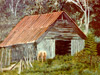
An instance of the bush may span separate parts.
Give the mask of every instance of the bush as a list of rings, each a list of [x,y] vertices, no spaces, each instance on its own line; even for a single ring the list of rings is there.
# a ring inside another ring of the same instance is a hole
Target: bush
[[[98,56],[94,56],[93,59],[93,63],[94,61],[93,65],[97,64],[94,62],[98,61],[97,65],[99,66],[95,66],[89,67],[91,66],[87,64],[89,63],[81,62],[77,61],[76,57],[79,58],[77,57],[81,57],[81,53],[79,53],[78,56],[71,56],[67,55],[63,56],[59,56],[59,55],[53,59],[48,59],[47,61],[43,62],[43,63],[36,60],[34,62],[33,64],[32,62],[33,68],[24,69],[22,73],[20,74],[23,75],[34,75],[32,74],[37,75],[99,75],[100,73],[100,63],[99,65],[100,61],[98,60],[100,57]],[[6,73],[0,73],[0,75],[17,75],[17,70],[13,70],[15,71],[4,72]],[[82,61],[85,59],[81,59]],[[80,51],[83,52],[85,51]],[[87,59],[89,59],[88,57]]]
[[[93,56],[96,56],[97,55],[97,51],[96,47],[97,49],[97,44],[95,43],[95,39],[93,34],[88,34],[88,36],[86,40],[85,41],[85,49],[84,49],[87,55],[89,55],[90,60],[89,58],[90,61],[90,65],[92,66],[92,62]]]

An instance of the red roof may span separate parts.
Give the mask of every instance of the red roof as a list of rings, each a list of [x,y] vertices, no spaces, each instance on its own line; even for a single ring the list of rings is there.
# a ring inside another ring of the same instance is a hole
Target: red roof
[[[53,24],[62,13],[66,13],[62,11],[58,12],[56,12],[45,14],[33,15],[29,16],[25,16],[15,27],[14,29],[13,27],[13,29],[5,39],[0,45],[0,47],[2,47],[14,45],[19,44],[32,43],[36,41],[44,32],[45,34],[45,32],[48,28],[49,26]],[[84,37],[85,35],[81,32]],[[66,15],[68,16],[67,13]],[[76,27],[78,28],[77,25]],[[79,30],[81,31],[80,28]]]

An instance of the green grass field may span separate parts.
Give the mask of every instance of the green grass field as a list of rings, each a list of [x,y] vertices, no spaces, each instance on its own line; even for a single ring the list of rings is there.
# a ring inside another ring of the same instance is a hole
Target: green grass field
[[[24,69],[21,73],[20,75],[100,75],[100,65],[99,62],[97,66],[95,66],[95,64],[92,66],[88,65],[90,64],[86,62],[87,63],[80,62],[77,60],[75,56],[67,56],[69,55],[59,56],[58,55],[53,59],[48,59],[47,61],[43,62],[44,63],[38,61],[34,61],[34,63],[32,63],[33,67],[33,68]],[[11,71],[1,72],[0,75],[18,75],[18,69]],[[85,60],[84,58],[83,60]]]

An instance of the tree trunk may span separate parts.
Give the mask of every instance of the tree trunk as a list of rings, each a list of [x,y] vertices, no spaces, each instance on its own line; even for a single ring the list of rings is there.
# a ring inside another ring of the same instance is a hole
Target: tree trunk
[[[90,64],[92,67],[92,55],[90,55]]]
[[[21,0],[18,0],[16,4],[14,15],[16,16],[17,14],[17,8],[20,1]]]
[[[88,4],[88,0],[81,0],[83,1],[79,0],[75,0],[77,1],[72,0],[68,1],[71,2],[78,6],[84,13],[85,17],[84,15],[84,24],[82,24],[86,26],[85,27],[84,33],[87,35],[89,30],[89,22],[90,10]],[[80,27],[82,25],[81,23]],[[81,3],[82,3],[82,4],[81,5]],[[81,22],[82,22],[82,21],[81,20]]]

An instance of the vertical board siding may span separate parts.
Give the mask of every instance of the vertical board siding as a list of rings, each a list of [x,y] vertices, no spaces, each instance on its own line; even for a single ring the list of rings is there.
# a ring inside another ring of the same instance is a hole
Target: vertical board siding
[[[40,51],[46,51],[47,53],[47,58],[54,58],[55,56],[55,40],[49,39],[44,39],[46,40],[42,40],[37,46],[37,53]]]
[[[36,57],[35,58],[35,53],[33,44],[25,44],[23,45],[16,45],[16,46],[12,48],[12,56],[11,54],[12,58],[12,62],[16,61],[20,61],[18,60],[25,58],[23,57],[30,58],[31,55],[31,59],[35,59]]]
[[[8,48],[1,48],[0,55],[0,64],[1,68],[6,66],[10,65],[10,49]]]
[[[83,40],[71,40],[71,55],[73,55],[78,52],[84,49],[85,43],[85,41]]]

